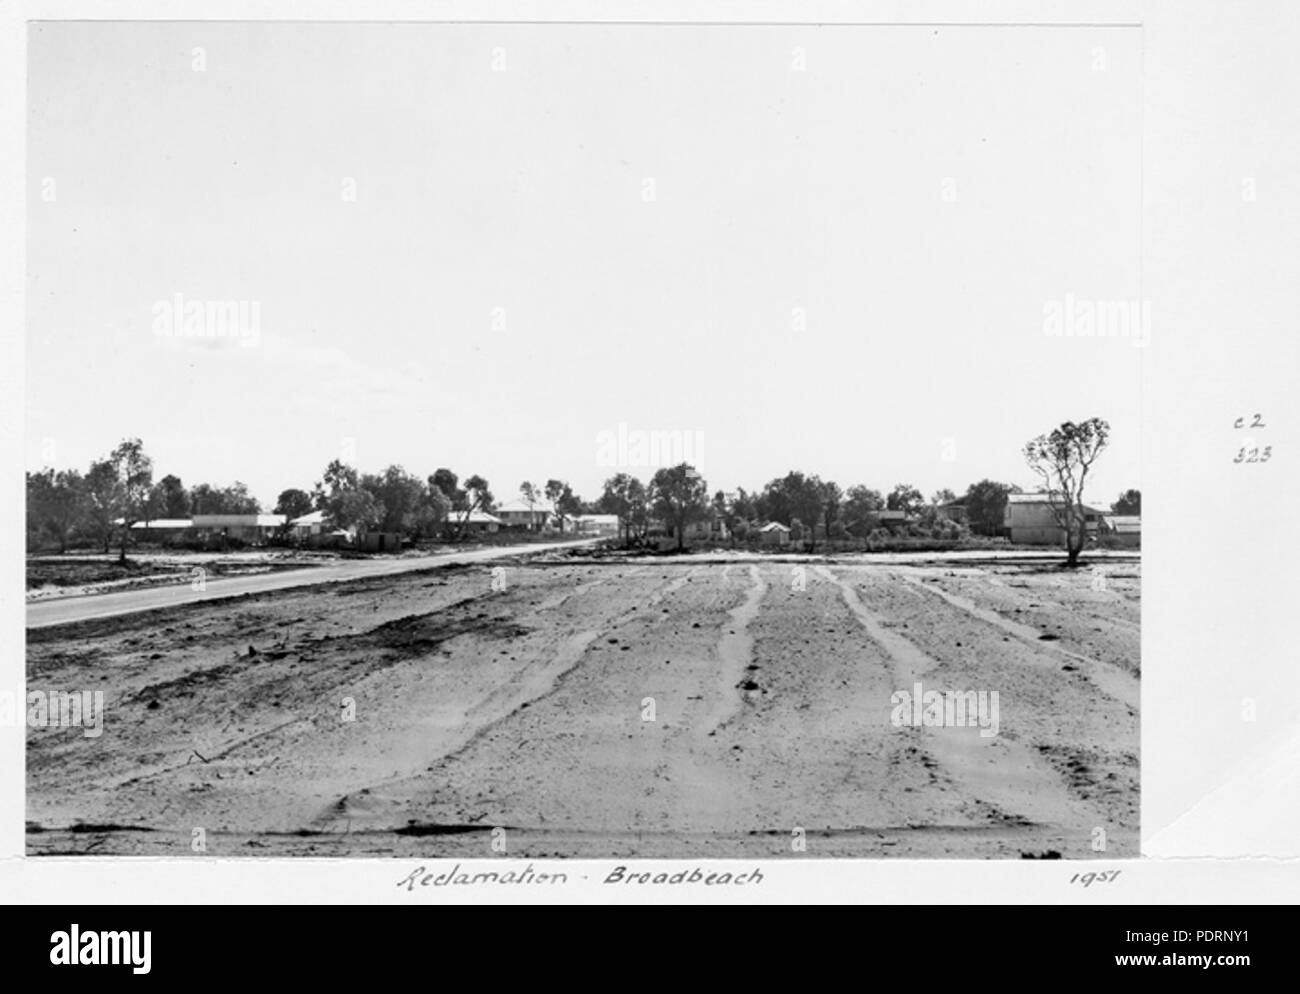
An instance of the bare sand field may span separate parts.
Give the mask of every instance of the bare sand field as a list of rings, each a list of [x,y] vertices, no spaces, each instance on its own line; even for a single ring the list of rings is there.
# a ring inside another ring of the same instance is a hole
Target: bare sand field
[[[1044,563],[986,561],[922,564],[737,557],[731,561],[557,555],[281,591],[28,631],[28,689],[104,691],[104,733],[92,739],[76,728],[28,728],[27,851],[38,854],[190,855],[199,828],[208,855],[490,857],[495,828],[511,856],[780,857],[802,836],[811,857],[1092,858],[1138,856],[1140,567],[1135,557],[1108,560],[1105,578]],[[927,690],[998,693],[997,735],[976,727],[900,725],[892,696],[919,683]]]

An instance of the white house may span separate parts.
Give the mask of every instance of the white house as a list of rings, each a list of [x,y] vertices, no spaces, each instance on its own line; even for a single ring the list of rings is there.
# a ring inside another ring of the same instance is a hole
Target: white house
[[[619,530],[619,519],[617,515],[607,514],[587,514],[574,516],[570,519],[577,534],[617,534]]]
[[[453,520],[459,523],[463,521],[465,533],[487,532],[492,533],[498,532],[503,523],[499,516],[476,510],[469,513],[468,517],[464,518],[461,514],[453,512]]]
[[[1008,495],[1004,516],[1004,528],[1010,541],[1017,544],[1044,545],[1064,545],[1065,529],[1059,524],[1047,493],[1035,493],[1013,493]],[[1085,529],[1089,537],[1095,536],[1101,524],[1103,511],[1084,505]],[[1063,498],[1053,497],[1060,504]]]
[[[555,516],[554,505],[548,500],[540,499],[531,507],[521,499],[516,499],[501,504],[493,513],[503,527],[521,527],[539,530],[545,527]]]
[[[329,529],[328,517],[325,511],[317,510],[296,518],[288,523],[296,538],[305,538],[320,535]]]

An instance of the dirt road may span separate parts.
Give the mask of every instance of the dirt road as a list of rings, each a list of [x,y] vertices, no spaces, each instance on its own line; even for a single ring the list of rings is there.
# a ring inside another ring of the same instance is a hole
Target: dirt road
[[[418,577],[384,577],[179,608],[170,614],[110,619],[30,632],[28,689],[104,691],[104,734],[88,739],[77,729],[32,728],[28,734],[28,851],[42,853],[189,854],[200,836],[208,854],[490,856],[604,856],[1119,857],[1138,855],[1139,565],[1111,562],[1102,578],[1043,565],[921,566],[853,563],[596,561],[556,559],[513,562],[494,577],[487,566],[459,565]],[[896,694],[923,689],[998,694],[997,728],[913,725]]]
[[[222,599],[289,588],[425,570],[444,564],[473,563],[589,545],[601,540],[591,538],[540,546],[536,544],[501,546],[435,556],[338,560],[327,565],[246,576],[205,579],[201,584],[184,579],[171,585],[117,592],[30,602],[27,607],[27,628],[39,628],[86,620],[175,607],[196,602]]]

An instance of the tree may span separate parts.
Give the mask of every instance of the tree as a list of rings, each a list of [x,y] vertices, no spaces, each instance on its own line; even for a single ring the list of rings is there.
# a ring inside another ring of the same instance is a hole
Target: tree
[[[458,487],[458,475],[446,468],[438,468],[428,481],[429,487],[437,489],[447,497],[453,507],[458,507],[458,499],[463,499],[465,492]]]
[[[241,482],[237,481],[230,486],[220,487],[204,483],[192,487],[188,493],[192,515],[246,515],[260,513],[261,507],[256,498],[249,494],[247,486]]]
[[[646,539],[650,524],[651,494],[650,487],[645,484],[637,478],[632,478],[627,490],[632,526],[641,540]]]
[[[802,474],[790,473],[786,477],[773,479],[767,484],[755,500],[755,507],[758,517],[765,521],[774,521],[789,526],[792,518],[791,491],[795,484],[793,478],[797,476],[802,484]]]
[[[571,514],[581,513],[574,507],[580,507],[580,503],[576,498],[567,482],[555,479],[550,479],[546,482],[544,493],[546,498],[550,501],[558,519],[560,532],[564,532],[564,520]]]
[[[828,540],[832,537],[832,529],[838,518],[841,504],[844,494],[840,487],[834,481],[827,481],[821,484],[821,499],[824,521],[825,534]]]
[[[1110,430],[1107,422],[1099,418],[1092,418],[1081,423],[1065,422],[1048,434],[1038,436],[1025,444],[1023,454],[1028,466],[1041,477],[1046,487],[1048,503],[1058,523],[1063,528],[1068,567],[1075,567],[1086,539],[1086,521],[1083,497],[1087,475],[1094,462],[1107,445]]]
[[[413,537],[417,536],[422,526],[427,520],[427,516],[420,513],[421,508],[426,505],[427,491],[425,483],[415,476],[408,473],[399,465],[389,465],[380,475],[366,474],[359,479],[359,486],[371,493],[383,511],[378,526],[383,532],[397,532]]]
[[[706,515],[708,502],[707,484],[694,468],[688,464],[683,463],[673,467],[658,469],[650,483],[651,502],[655,512],[676,534],[678,552],[684,548],[684,532],[688,525]]]
[[[329,511],[331,519],[337,527],[355,531],[363,535],[377,527],[383,521],[386,511],[383,505],[376,500],[373,493],[358,486],[351,489],[342,489],[330,500]]]
[[[555,500],[555,508],[561,524],[561,531],[563,531],[563,522],[568,518],[582,513],[586,504],[572,490],[569,484],[565,482],[558,496]]]
[[[278,496],[273,513],[285,515],[289,522],[310,513],[315,509],[311,496],[300,489],[291,488],[283,491]]]
[[[757,504],[754,495],[746,492],[743,488],[738,488],[731,501],[730,508],[734,520],[747,522],[757,517]]]
[[[625,544],[630,540],[632,523],[632,502],[629,495],[629,487],[636,481],[628,473],[619,473],[605,481],[602,494],[598,502],[601,513],[617,515],[619,521],[620,535]]]
[[[893,511],[902,511],[910,516],[918,512],[924,501],[922,493],[910,484],[901,483],[896,485],[886,499],[886,509]]]
[[[785,509],[788,516],[787,520],[783,522],[792,526],[796,520],[803,526],[799,534],[809,542],[811,548],[815,548],[816,526],[823,515],[826,496],[825,486],[817,475],[806,477],[801,472],[791,471],[783,478],[768,485],[765,496],[770,495],[770,503],[775,507]]]
[[[540,501],[540,494],[536,485],[530,482],[526,481],[520,484],[519,491],[523,502],[529,507],[530,515],[530,530],[536,530],[536,524],[535,507]]]
[[[152,460],[145,454],[141,440],[136,438],[124,440],[114,449],[109,458],[119,482],[118,495],[118,509],[121,521],[121,541],[119,562],[125,563],[127,542],[132,525],[145,517],[152,484]]]
[[[189,495],[180,478],[169,473],[157,483],[156,488],[159,498],[160,505],[157,517],[180,519],[188,518],[191,513]]]
[[[1119,497],[1111,506],[1112,514],[1126,516],[1140,516],[1140,506],[1141,498],[1140,491],[1135,489],[1127,489]]]
[[[1016,491],[1012,486],[987,479],[984,479],[968,487],[965,497],[966,517],[969,526],[973,532],[991,537],[1002,533],[1008,494]]]
[[[855,485],[846,492],[842,516],[850,533],[859,538],[866,538],[875,526],[877,512],[884,508],[884,499],[879,492],[861,485]]]
[[[416,534],[428,537],[435,535],[448,519],[451,512],[451,500],[438,488],[430,485],[425,490],[421,501],[415,510],[413,526]]]
[[[26,474],[27,518],[28,542],[33,547],[39,547],[42,538],[48,535],[58,542],[60,553],[66,552],[69,540],[78,528],[82,526],[88,510],[82,477],[74,470],[58,471],[48,468],[39,472]]]
[[[494,498],[487,480],[477,474],[466,479],[460,506],[457,510],[456,538],[460,538],[463,535],[470,516],[476,511],[490,509],[494,502]]]
[[[121,483],[117,468],[110,459],[93,461],[83,481],[87,507],[87,524],[92,535],[102,543],[104,553],[108,554],[122,500]]]
[[[931,499],[931,505],[938,506],[950,503],[957,499],[953,491],[947,488],[942,488],[934,493]]]

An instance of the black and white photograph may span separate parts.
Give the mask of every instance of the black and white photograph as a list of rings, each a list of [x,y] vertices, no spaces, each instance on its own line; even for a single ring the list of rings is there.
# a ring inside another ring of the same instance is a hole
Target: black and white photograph
[[[1140,32],[1128,27],[497,24],[166,22],[33,23],[29,33],[26,384],[26,850],[29,856],[408,857],[1110,859],[1138,856],[1141,789],[1141,366],[1152,332],[1140,282]]]

